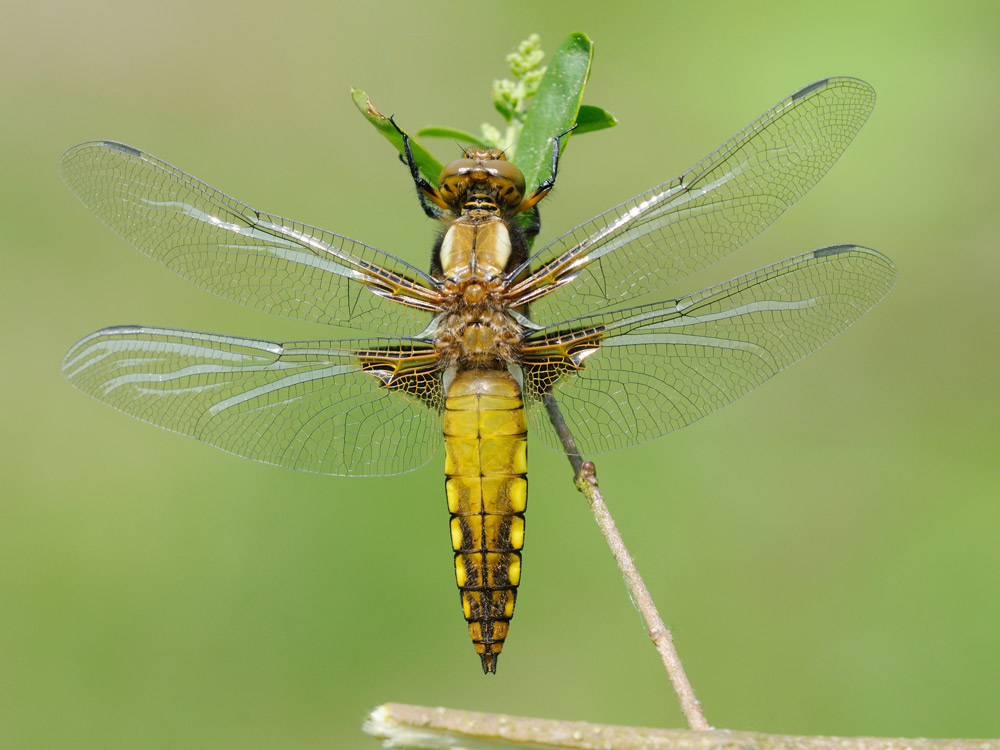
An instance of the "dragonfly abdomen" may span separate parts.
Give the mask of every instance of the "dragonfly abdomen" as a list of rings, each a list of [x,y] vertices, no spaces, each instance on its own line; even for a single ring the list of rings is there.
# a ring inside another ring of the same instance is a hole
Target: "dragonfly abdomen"
[[[526,470],[526,425],[520,387],[507,370],[465,370],[457,373],[449,388],[445,404],[444,429],[446,452],[446,488],[457,579],[463,610],[475,648],[481,657],[484,673],[496,672],[497,657],[502,648],[513,612],[520,575],[527,487]]]

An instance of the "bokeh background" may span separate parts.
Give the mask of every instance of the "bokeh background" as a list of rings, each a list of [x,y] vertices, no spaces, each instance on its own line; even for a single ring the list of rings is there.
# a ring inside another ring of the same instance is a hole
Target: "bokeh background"
[[[995,3],[505,3],[491,6],[440,2],[30,2],[5,3],[0,48],[0,324],[3,328],[0,451],[0,744],[4,748],[374,748],[359,728],[368,710],[387,700],[561,718],[669,727],[682,725],[668,682],[563,458],[534,444],[523,585],[498,676],[484,678],[467,636],[453,581],[440,457],[413,474],[379,480],[311,476],[249,462],[129,419],[76,392],[59,376],[60,357],[80,336],[109,324],[142,323],[281,340],[334,337],[344,334],[244,309],[202,292],[131,249],[86,212],[60,183],[55,164],[65,148],[89,138],[118,138],[150,151],[256,206],[353,236],[425,266],[434,227],[422,217],[404,168],[349,101],[349,87],[360,86],[405,126],[500,124],[490,105],[489,81],[506,73],[503,56],[532,31],[551,52],[570,30],[586,31],[598,47],[586,100],[615,112],[619,128],[573,140],[544,213],[545,238],[687,168],[781,98],[818,77],[849,74],[870,80],[881,96],[873,117],[832,173],[761,238],[684,287],[689,290],[824,244],[855,241],[887,252],[900,268],[891,296],[844,336],[725,411],[664,439],[599,458],[602,487],[668,624],[713,725],[790,733],[951,736],[1000,736],[1000,300],[997,204],[1000,167],[1000,14]],[[433,143],[442,161],[458,150],[448,141]]]

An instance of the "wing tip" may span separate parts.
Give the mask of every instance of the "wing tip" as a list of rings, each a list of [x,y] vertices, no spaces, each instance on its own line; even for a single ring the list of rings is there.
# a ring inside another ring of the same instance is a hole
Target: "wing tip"
[[[791,101],[796,101],[805,97],[812,93],[829,85],[831,78],[824,78],[807,85],[794,92],[790,97]]]
[[[854,244],[839,244],[824,247],[813,250],[810,254],[815,258],[832,257],[852,252],[874,257],[895,269],[895,265],[890,258],[881,252],[870,247]]]
[[[118,151],[132,157],[141,157],[145,154],[140,150],[127,144],[110,140],[102,140],[94,143],[106,148]]]
[[[819,258],[839,255],[848,252],[859,249],[867,249],[860,246],[849,244],[843,244],[839,245],[833,245],[817,249],[812,252],[814,257]]]
[[[802,87],[789,96],[789,101],[797,101],[832,85],[859,87],[874,94],[874,88],[866,81],[857,77],[847,76],[833,76],[820,79]]]
[[[61,165],[66,163],[79,154],[95,149],[107,149],[119,152],[133,158],[141,158],[147,156],[143,151],[137,148],[121,142],[107,139],[94,140],[82,142],[71,147],[65,151],[60,160]]]

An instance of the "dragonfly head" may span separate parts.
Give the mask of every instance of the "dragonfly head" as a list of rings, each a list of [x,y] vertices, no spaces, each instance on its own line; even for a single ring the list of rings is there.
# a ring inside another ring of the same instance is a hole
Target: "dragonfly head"
[[[438,190],[445,202],[454,210],[460,210],[470,195],[487,194],[493,197],[500,208],[513,208],[519,206],[524,196],[525,181],[522,173],[514,164],[506,160],[504,153],[498,149],[469,148],[464,152],[463,157],[447,164],[440,173]]]

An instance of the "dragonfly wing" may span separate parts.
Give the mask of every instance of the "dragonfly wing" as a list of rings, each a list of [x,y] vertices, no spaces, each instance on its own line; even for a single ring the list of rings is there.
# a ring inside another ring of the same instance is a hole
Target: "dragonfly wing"
[[[67,354],[62,369],[71,384],[116,409],[147,422],[194,437],[239,456],[299,470],[338,475],[387,475],[415,469],[430,459],[441,441],[441,411],[444,399],[434,349],[414,340],[376,339],[357,341],[276,343],[186,331],[139,327],[114,327],[95,332],[78,342]]]
[[[531,275],[511,288],[514,303],[531,302],[531,318],[539,323],[548,324],[622,303],[626,295],[634,297],[661,290],[725,257],[756,236],[825,175],[857,134],[874,107],[875,92],[866,82],[851,78],[830,78],[807,86],[777,104],[717,150],[682,175],[601,214],[552,242],[527,262]],[[572,294],[548,293],[572,280]],[[524,266],[511,274],[515,279]]]
[[[600,453],[646,441],[682,427],[738,399],[775,374],[823,345],[860,318],[890,291],[895,281],[895,267],[883,254],[858,246],[834,246],[803,254],[677,300],[578,319],[561,330],[544,330],[527,340],[524,354],[524,381],[532,428],[548,446],[563,451],[540,400],[548,388],[553,392],[582,455]]]
[[[130,146],[108,140],[79,144],[64,155],[59,166],[66,185],[108,227],[139,250],[161,262],[191,282],[222,297],[275,314],[323,323],[373,327],[398,321],[401,309],[384,298],[388,297],[411,307],[434,310],[439,296],[430,277],[409,264],[363,243],[291,220],[264,214],[158,159]]]

